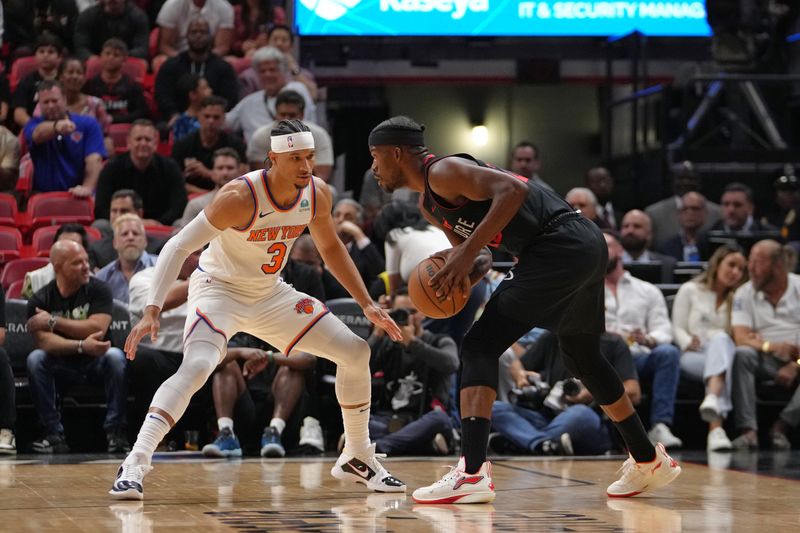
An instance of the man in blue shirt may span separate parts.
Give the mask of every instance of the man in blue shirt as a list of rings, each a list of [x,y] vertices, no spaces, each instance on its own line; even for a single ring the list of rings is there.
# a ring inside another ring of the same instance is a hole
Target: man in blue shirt
[[[24,128],[25,139],[30,151],[34,166],[34,180],[33,189],[39,192],[68,191],[77,197],[87,197],[92,195],[106,154],[101,128],[93,117],[74,114],[67,112],[66,100],[59,82],[51,80],[46,80],[40,83],[37,94],[42,116],[31,119]]]
[[[142,219],[135,214],[129,213],[118,216],[113,225],[114,232],[113,245],[119,257],[97,272],[96,277],[105,282],[110,286],[113,298],[128,304],[129,300],[129,282],[133,275],[146,268],[154,266],[158,257],[145,251],[147,244],[146,234]]]

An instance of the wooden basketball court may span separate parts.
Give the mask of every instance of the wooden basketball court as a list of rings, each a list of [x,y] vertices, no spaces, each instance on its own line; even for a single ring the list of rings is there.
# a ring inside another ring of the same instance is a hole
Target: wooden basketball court
[[[614,479],[621,460],[578,459],[497,458],[493,464],[497,498],[492,505],[416,505],[408,495],[370,493],[360,486],[342,484],[328,474],[335,458],[212,460],[179,455],[160,460],[145,480],[145,502],[116,502],[106,496],[120,459],[107,456],[54,456],[45,464],[38,455],[0,460],[0,531],[103,531],[150,532],[169,530],[219,531],[378,532],[383,531],[461,533],[544,531],[665,533],[683,531],[709,532],[800,531],[798,481],[775,476],[800,474],[800,453],[780,455],[762,452],[758,454],[718,454],[705,466],[705,453],[683,456],[683,473],[674,484],[651,495],[615,501],[605,497],[605,486]],[[445,472],[450,458],[386,459],[389,470],[413,488],[432,482]]]
[[[779,478],[773,474],[797,475],[800,471],[800,454],[787,452],[783,456],[763,452],[759,454],[716,454],[711,466],[682,459],[683,473],[675,483],[651,495],[614,501],[605,496],[605,486],[614,479],[619,460],[578,459],[501,458],[493,462],[497,499],[493,505],[416,505],[409,495],[368,493],[364,487],[340,484],[328,472],[336,458],[209,460],[188,456],[161,461],[145,479],[145,502],[116,502],[106,495],[120,459],[107,456],[54,456],[49,464],[34,455],[0,461],[0,530],[5,531],[109,531],[142,532],[173,530],[215,531],[273,531],[336,532],[420,531],[464,533],[503,531],[647,532],[652,533],[678,532],[800,531],[799,481]],[[386,460],[391,471],[413,488],[430,483],[446,471],[447,458]],[[706,454],[695,454],[695,459],[703,462]],[[725,466],[751,471],[734,471]]]

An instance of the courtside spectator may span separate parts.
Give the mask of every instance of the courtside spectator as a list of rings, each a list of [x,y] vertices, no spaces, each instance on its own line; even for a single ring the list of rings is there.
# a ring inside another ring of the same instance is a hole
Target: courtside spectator
[[[276,101],[276,114],[275,121],[256,130],[247,145],[247,159],[252,169],[263,168],[266,159],[271,147],[270,138],[270,133],[277,121],[294,119],[301,120],[308,126],[314,140],[315,151],[313,174],[327,182],[332,174],[334,161],[333,143],[330,136],[324,128],[312,122],[306,121],[304,117],[305,101],[300,94],[292,90],[284,90],[278,94]]]
[[[122,71],[128,52],[126,44],[120,39],[113,38],[106,41],[103,45],[100,55],[102,66],[101,72],[86,82],[85,89],[86,93],[99,98],[103,101],[105,108],[113,123],[131,123],[140,118],[145,118],[148,111],[142,88],[139,84]]]
[[[171,225],[182,213],[187,201],[183,179],[179,169],[171,159],[156,153],[158,133],[151,121],[142,118],[134,123],[128,136],[129,151],[113,159],[104,167],[99,179],[95,204],[95,219],[108,219],[112,194],[119,189],[132,189],[141,196],[143,203],[143,218],[146,225],[162,224]]]
[[[209,96],[202,101],[199,116],[200,128],[176,142],[173,148],[172,157],[182,170],[186,183],[187,191],[192,192],[208,191],[215,187],[212,174],[213,158],[216,151],[223,148],[233,148],[239,156],[239,160],[243,160],[245,151],[245,145],[239,137],[222,130],[225,114],[225,100],[219,97]]]
[[[229,53],[233,36],[234,20],[234,8],[225,0],[167,0],[162,7],[156,22],[160,28],[159,48],[161,54],[171,57],[186,50],[189,46],[188,42],[189,22],[199,17],[207,21],[210,33],[213,37],[213,52],[222,57]]]
[[[37,38],[34,53],[37,65],[37,70],[21,80],[14,91],[11,104],[13,118],[18,126],[24,127],[30,119],[37,104],[37,92],[40,83],[45,80],[55,80],[58,75],[59,66],[62,60],[63,46],[58,38],[50,34],[42,34]]]
[[[40,83],[38,94],[43,116],[32,118],[25,127],[24,133],[34,166],[34,178],[33,189],[38,192],[59,191],[69,191],[77,197],[88,197],[94,193],[98,178],[106,152],[100,126],[94,118],[68,112],[66,100],[59,82],[47,80]]]
[[[182,111],[175,119],[172,125],[173,140],[177,141],[199,129],[200,125],[198,118],[201,110],[201,102],[207,97],[212,95],[212,91],[206,79],[199,75],[199,74],[184,74],[178,81],[176,92],[178,97],[176,101]]]
[[[206,79],[214,94],[224,97],[231,107],[238,101],[238,84],[231,82],[237,77],[233,67],[221,57],[211,52],[211,35],[208,22],[201,18],[196,18],[189,23],[187,37],[188,49],[165,61],[158,71],[155,83],[155,98],[163,120],[167,121],[171,125],[181,110],[177,88],[178,81],[186,74],[199,74]]]
[[[107,40],[114,38],[122,41],[126,46],[131,56],[143,59],[148,59],[148,46],[150,26],[146,13],[131,0],[99,0],[96,5],[90,7],[79,14],[76,22],[73,42],[75,55],[84,61],[93,55],[100,55]]]
[[[82,92],[86,81],[84,64],[78,58],[65,58],[60,65],[58,79],[62,87],[68,111],[75,114],[93,117],[98,123],[104,132],[111,123],[111,118],[107,113],[103,101],[98,97]],[[41,115],[41,106],[38,102],[32,116],[37,117]]]
[[[243,98],[226,116],[226,126],[233,130],[242,131],[247,142],[255,131],[260,127],[273,121],[276,117],[276,100],[279,93],[285,90],[293,90],[301,94],[306,103],[305,112],[305,118],[311,122],[316,122],[316,107],[305,85],[296,81],[289,81],[289,70],[284,54],[276,48],[271,46],[266,46],[256,51],[252,57],[252,67],[258,76],[261,89]]]

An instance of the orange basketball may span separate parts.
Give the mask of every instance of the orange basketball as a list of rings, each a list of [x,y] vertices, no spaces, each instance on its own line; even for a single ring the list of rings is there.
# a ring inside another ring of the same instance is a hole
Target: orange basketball
[[[419,311],[430,318],[440,319],[450,317],[461,311],[469,297],[469,292],[465,294],[461,287],[455,287],[451,293],[450,299],[438,298],[428,282],[440,269],[445,263],[442,258],[437,257],[433,258],[427,258],[420,262],[410,274],[408,282],[408,292],[409,296]]]

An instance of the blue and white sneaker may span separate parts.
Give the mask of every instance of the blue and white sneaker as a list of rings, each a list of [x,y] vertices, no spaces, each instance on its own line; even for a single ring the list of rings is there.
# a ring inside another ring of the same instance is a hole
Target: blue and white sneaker
[[[143,500],[143,479],[145,475],[151,471],[153,467],[149,465],[135,464],[122,464],[119,469],[115,480],[109,493],[114,499],[127,500]]]
[[[260,453],[262,457],[285,457],[285,450],[281,442],[277,428],[270,426],[265,428],[261,441],[261,451]]]
[[[230,428],[224,427],[219,433],[215,441],[204,446],[202,450],[203,455],[207,457],[242,457],[242,450],[239,441]]]

